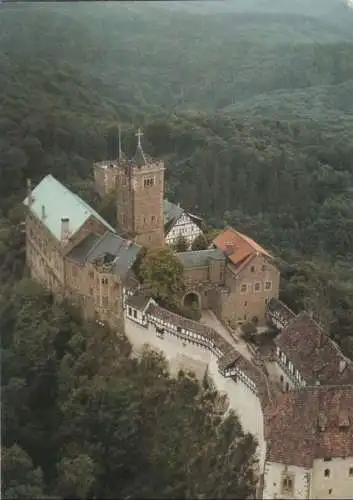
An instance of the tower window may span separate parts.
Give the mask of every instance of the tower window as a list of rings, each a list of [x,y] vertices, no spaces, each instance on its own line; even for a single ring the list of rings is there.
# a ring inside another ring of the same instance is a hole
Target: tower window
[[[145,178],[144,181],[144,187],[150,187],[154,185],[154,178]]]

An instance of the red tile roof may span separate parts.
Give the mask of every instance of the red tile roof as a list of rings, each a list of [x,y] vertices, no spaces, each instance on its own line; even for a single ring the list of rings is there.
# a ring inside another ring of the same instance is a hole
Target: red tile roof
[[[312,387],[286,393],[265,411],[265,437],[267,441],[267,461],[306,468],[312,468],[313,459],[353,457],[353,385],[336,387],[330,386]]]
[[[288,324],[274,340],[276,346],[285,354],[307,383],[314,383],[318,380],[321,384],[334,385],[353,383],[353,363],[345,357],[336,344],[314,320],[310,316],[307,312],[302,312],[295,317]]]
[[[224,231],[217,236],[213,241],[213,245],[219,249],[227,255],[229,259],[236,267],[246,263],[249,263],[252,258],[258,254],[260,254],[268,258],[272,258],[270,253],[253,240],[241,233],[230,227],[227,227]]]

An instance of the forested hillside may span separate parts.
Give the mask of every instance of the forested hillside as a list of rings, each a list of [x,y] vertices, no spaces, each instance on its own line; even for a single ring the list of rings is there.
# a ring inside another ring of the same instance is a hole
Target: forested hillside
[[[253,491],[253,478],[247,473],[255,443],[243,434],[233,416],[219,429],[216,396],[185,375],[175,381],[170,378],[162,361],[149,353],[139,363],[128,359],[129,346],[122,341],[116,353],[109,333],[81,323],[74,311],[52,305],[51,299],[24,277],[24,243],[20,223],[24,217],[19,203],[25,194],[26,177],[36,183],[49,171],[99,208],[92,186],[92,161],[113,156],[112,141],[120,122],[123,126],[123,148],[131,153],[134,147],[134,127],[144,126],[145,149],[167,162],[167,197],[204,216],[211,227],[231,223],[268,247],[278,256],[283,275],[282,297],[293,309],[310,308],[316,313],[349,355],[353,356],[353,14],[342,2],[303,0],[265,3],[251,0],[218,8],[215,1],[200,11],[201,2],[180,6],[145,2],[89,4],[0,4],[0,212],[0,326],[2,338],[2,408],[6,407],[3,463],[6,498],[27,498],[40,495],[86,497],[243,498]],[[233,453],[215,470],[214,456],[222,457],[231,437],[235,436]],[[186,440],[188,447],[175,448]]]

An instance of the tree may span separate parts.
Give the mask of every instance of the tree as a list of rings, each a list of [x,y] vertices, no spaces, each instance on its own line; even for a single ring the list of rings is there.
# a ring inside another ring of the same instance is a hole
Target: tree
[[[171,250],[167,248],[156,250],[148,250],[140,265],[140,276],[143,282],[143,288],[164,307],[177,308],[179,304],[185,289],[183,274],[183,266],[179,259],[175,256]]]
[[[18,445],[14,445],[9,448],[5,448],[2,457],[2,469],[3,473],[2,480],[3,480],[2,487],[4,498],[9,499],[24,499],[43,498],[44,494],[43,487],[43,471],[39,468],[34,468],[32,460],[28,454]]]
[[[192,250],[194,251],[203,250],[208,248],[208,242],[206,238],[203,234],[199,234],[195,239],[192,244]]]
[[[72,498],[77,497],[81,499],[86,498],[95,479],[94,462],[87,454],[82,454],[73,458],[68,458],[64,457],[58,464],[58,493],[62,496]]]
[[[185,252],[188,250],[189,246],[187,239],[182,235],[180,234],[177,239],[174,245],[174,250],[177,252]]]

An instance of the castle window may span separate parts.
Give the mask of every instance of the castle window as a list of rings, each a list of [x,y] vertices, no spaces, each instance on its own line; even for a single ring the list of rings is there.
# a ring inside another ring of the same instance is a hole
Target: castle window
[[[329,477],[330,475],[330,469],[325,469],[324,474],[325,477]]]
[[[262,269],[261,267],[262,271],[266,271],[266,266],[264,265],[262,265]]]
[[[102,299],[102,303],[103,307],[108,307],[109,302],[108,297],[109,296],[103,296]]]
[[[133,312],[133,316],[136,320],[137,316],[137,312],[134,308]]]
[[[270,281],[266,281],[265,284],[265,290],[267,290],[268,291],[272,289],[272,282]]]
[[[90,279],[94,279],[94,275],[93,271],[90,271],[89,273],[89,277]]]
[[[130,307],[128,307],[128,315],[131,316],[132,316],[132,308]]]
[[[247,284],[242,284],[241,287],[240,292],[243,294],[247,293]]]
[[[154,222],[155,222],[156,218],[155,216],[151,216],[151,221]]]
[[[329,494],[332,494],[332,489],[329,489]]]
[[[145,178],[144,181],[144,185],[145,189],[146,187],[150,187],[154,185],[154,178]]]
[[[324,460],[325,462],[333,460],[332,459],[332,457],[325,457]]]
[[[256,282],[254,286],[254,291],[256,292],[260,292],[261,290],[261,284],[260,282]]]
[[[285,493],[293,493],[293,477],[287,476],[285,476],[282,481],[282,492]]]
[[[349,476],[352,477],[353,477],[353,467],[350,467],[349,470]]]
[[[251,266],[251,272],[255,272],[255,266]]]

